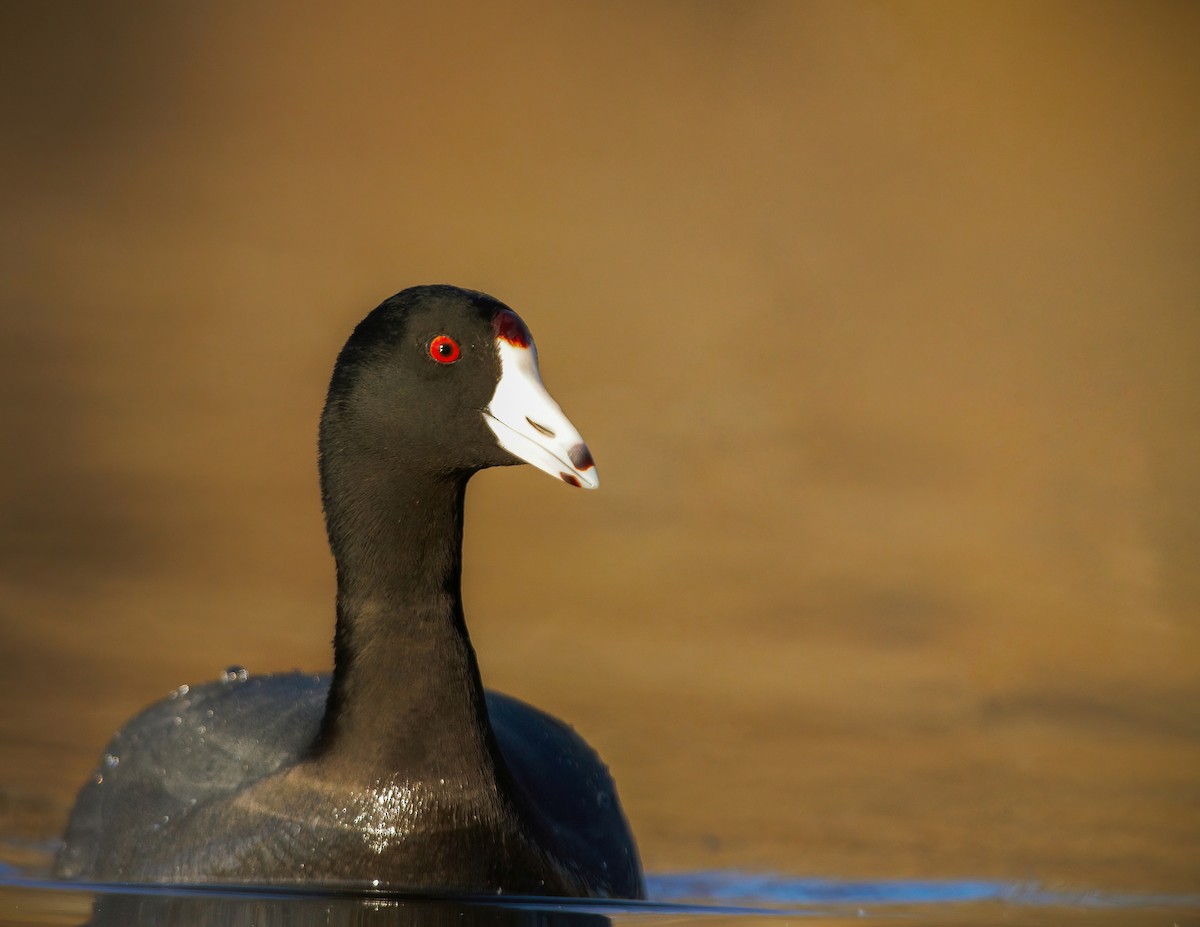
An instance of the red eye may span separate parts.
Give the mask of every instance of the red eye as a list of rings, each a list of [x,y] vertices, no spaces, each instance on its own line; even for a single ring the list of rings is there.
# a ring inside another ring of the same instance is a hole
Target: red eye
[[[432,359],[442,364],[452,364],[460,357],[461,351],[459,344],[452,338],[446,335],[439,335],[432,339],[429,345],[429,353]]]

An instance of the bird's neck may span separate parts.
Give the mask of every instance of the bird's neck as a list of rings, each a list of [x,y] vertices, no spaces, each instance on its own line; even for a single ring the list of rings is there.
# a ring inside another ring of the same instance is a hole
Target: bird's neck
[[[337,608],[333,680],[316,752],[321,763],[344,767],[368,778],[459,779],[494,775],[496,754],[476,658],[464,622],[460,587],[463,514],[467,473],[421,480],[348,474],[336,494],[326,493],[327,522],[338,575]]]

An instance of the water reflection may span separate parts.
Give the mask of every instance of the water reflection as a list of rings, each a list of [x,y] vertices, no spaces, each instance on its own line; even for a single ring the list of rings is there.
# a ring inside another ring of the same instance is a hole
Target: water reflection
[[[830,925],[901,917],[910,923],[974,925],[1074,924],[1084,920],[1092,927],[1124,927],[1136,923],[1192,923],[1200,909],[1200,896],[1057,890],[1042,885],[985,880],[827,880],[721,870],[652,875],[647,879],[651,902],[637,902],[497,897],[439,897],[329,889],[187,886],[105,886],[49,880],[45,865],[8,865],[0,858],[0,922],[7,927],[134,925],[173,927],[253,925],[260,927],[322,925],[403,925],[413,927],[579,927],[653,927],[773,927],[803,917],[806,922]]]
[[[89,927],[126,927],[133,924],[184,927],[312,927],[364,927],[368,925],[403,925],[407,927],[610,927],[608,916],[569,908],[517,903],[468,900],[399,898],[380,896],[314,894],[310,895],[280,894],[227,895],[201,892],[196,894],[110,893],[96,895]]]
[[[715,870],[647,876],[647,886],[651,897],[702,900],[707,905],[752,905],[757,912],[766,909],[787,913],[831,907],[860,909],[868,907],[944,909],[955,906],[1002,904],[1011,910],[1069,908],[1092,911],[1161,908],[1200,909],[1200,894],[1122,893],[1091,890],[1054,889],[1035,882],[1013,882],[983,879],[909,879],[845,880],[790,877],[776,874]]]

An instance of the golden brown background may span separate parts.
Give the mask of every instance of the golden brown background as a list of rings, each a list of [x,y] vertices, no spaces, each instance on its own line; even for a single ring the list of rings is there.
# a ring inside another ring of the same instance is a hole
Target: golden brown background
[[[52,836],[107,737],[130,712],[182,682],[210,679],[232,662],[260,671],[328,665],[332,586],[315,485],[315,424],[333,357],[355,321],[384,297],[412,283],[445,281],[487,290],[515,306],[538,337],[545,380],[596,452],[603,489],[577,493],[529,468],[482,474],[469,497],[467,608],[486,681],[569,718],[610,761],[650,869],[730,867],[841,877],[984,876],[1125,889],[1200,888],[1200,6],[1190,3],[602,2],[459,4],[5,4],[0,25],[0,655],[0,835]]]

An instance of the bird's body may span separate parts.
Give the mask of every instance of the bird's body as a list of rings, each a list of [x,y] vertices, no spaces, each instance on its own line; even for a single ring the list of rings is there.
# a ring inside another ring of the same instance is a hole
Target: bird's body
[[[640,895],[640,870],[613,784],[598,756],[566,725],[528,705],[498,693],[486,692],[488,714],[519,805],[507,808],[493,788],[481,792],[464,778],[408,779],[398,774],[359,781],[352,775],[325,776],[306,759],[321,727],[330,677],[295,673],[251,677],[232,669],[221,681],[181,689],[137,715],[110,741],[95,778],[80,795],[59,869],[63,877],[125,882],[354,882],[347,872],[386,874],[387,883],[428,888],[439,858],[471,859],[470,874],[460,865],[453,882],[478,888],[495,885],[517,894],[586,894],[574,873],[543,848],[561,839],[564,858],[587,859],[587,870],[607,874],[604,894],[623,898]],[[502,838],[515,851],[497,859],[474,851]]]
[[[403,889],[636,898],[645,894],[638,855],[607,770],[592,749],[565,724],[519,701],[483,689],[464,621],[460,591],[463,504],[467,480],[479,469],[527,460],[575,485],[596,486],[594,464],[577,433],[541,386],[531,339],[516,314],[490,297],[446,286],[407,289],[379,307],[360,324],[338,358],[321,426],[321,473],[327,528],[338,569],[337,625],[333,676],[228,674],[220,681],[179,691],[143,711],[116,735],[73,811],[55,872],[63,878],[133,882],[298,883],[382,884]]]

